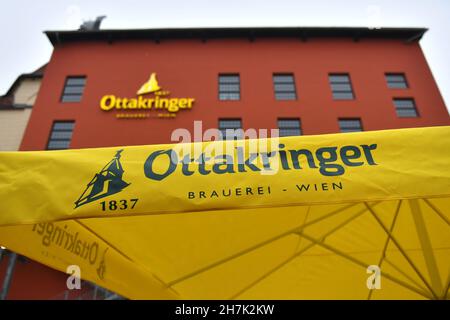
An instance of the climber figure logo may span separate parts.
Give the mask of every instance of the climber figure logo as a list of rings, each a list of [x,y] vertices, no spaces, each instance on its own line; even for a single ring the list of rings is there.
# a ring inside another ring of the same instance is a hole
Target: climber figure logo
[[[161,87],[160,87],[156,78],[156,73],[152,73],[149,80],[145,83],[142,86],[137,93],[137,95],[142,95],[150,93],[153,93],[158,91],[161,90]]]
[[[81,206],[94,201],[117,193],[121,191],[129,185],[131,185],[122,180],[122,178],[124,171],[120,162],[121,154],[124,150],[119,150],[111,161],[98,173],[97,172],[80,197],[75,203],[75,209]]]

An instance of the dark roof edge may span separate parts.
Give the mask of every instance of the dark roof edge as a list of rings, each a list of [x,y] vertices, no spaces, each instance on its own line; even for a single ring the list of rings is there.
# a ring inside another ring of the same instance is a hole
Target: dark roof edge
[[[4,95],[0,97],[6,97],[10,95],[11,95],[15,88],[19,83],[25,79],[38,79],[43,77],[47,63],[40,67],[36,70],[30,73],[26,73],[19,75],[8,90]]]
[[[0,110],[22,110],[29,109],[33,107],[32,105],[20,104],[0,104]]]
[[[237,38],[242,37],[246,38],[269,37],[292,37],[304,39],[312,37],[334,37],[365,38],[382,38],[403,40],[408,42],[419,41],[428,30],[427,28],[383,28],[373,29],[365,27],[239,27],[231,28],[182,28],[148,29],[116,29],[89,31],[46,31],[44,32],[54,46],[61,43],[75,41],[112,41],[132,39],[148,39],[157,41],[165,39],[190,39]]]

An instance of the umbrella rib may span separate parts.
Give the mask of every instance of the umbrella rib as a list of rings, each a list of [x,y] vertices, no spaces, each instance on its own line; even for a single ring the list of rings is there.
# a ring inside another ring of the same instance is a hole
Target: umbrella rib
[[[291,256],[287,259],[283,261],[267,272],[253,281],[248,285],[242,289],[240,290],[228,299],[229,300],[233,300],[256,285],[260,282],[268,277],[284,266],[291,261],[316,244],[310,244],[305,248]]]
[[[351,252],[353,254],[364,254],[379,253],[380,251],[380,249],[374,249],[370,250],[359,250],[349,251],[347,252]],[[305,255],[303,256],[326,256],[330,254],[320,253],[322,254],[311,254],[313,253]],[[423,249],[419,248],[414,248],[416,249],[408,249],[405,251],[409,252],[413,252],[420,251]],[[450,247],[437,247],[434,249],[439,250],[449,250],[450,248]],[[388,252],[398,252],[398,249],[396,248],[392,249],[386,251]]]
[[[84,228],[107,244],[109,246],[119,253],[121,255],[128,260],[132,262],[136,262],[133,259],[128,256],[122,251],[108,241],[93,230],[87,226],[83,223],[78,220],[73,220],[77,223],[82,227]]]
[[[100,239],[114,250],[120,255],[124,257],[126,259],[133,263],[137,263],[137,262],[130,257],[128,256],[121,250],[112,244],[110,242],[80,221],[79,220],[75,220],[73,221],[79,224],[79,225],[87,230]],[[140,263],[138,263],[139,266],[150,273],[155,279],[159,281],[162,285],[167,286],[167,283],[165,282],[153,272],[150,270],[144,265]],[[179,295],[179,293],[175,290],[171,288],[170,289],[177,295]]]
[[[258,278],[253,281],[248,285],[229,298],[231,300],[235,299],[243,293],[247,291],[254,286],[274,273],[288,263],[294,259],[298,257],[312,247],[316,245],[316,243],[311,243],[301,250],[295,253],[287,259],[283,261],[267,272]],[[319,239],[322,243],[326,238],[343,227],[344,226],[363,214],[368,209],[361,210],[353,216],[345,220],[337,226],[329,231]],[[299,232],[295,232],[301,240],[302,236],[301,231],[304,228],[301,228]]]
[[[305,217],[303,221],[303,224],[304,226],[309,216],[310,211],[311,207],[312,206],[308,206],[307,213],[306,211]],[[299,237],[296,248],[295,247],[294,254],[295,254],[299,248],[301,243],[301,239],[303,238]]]
[[[236,299],[240,295],[246,291],[278,270],[295,258],[299,256],[315,245],[319,245],[330,251],[365,268],[368,266],[363,262],[358,260],[336,249],[331,246],[324,244],[325,239],[332,234],[350,222],[364,213],[368,209],[364,209],[355,215],[350,218],[346,220],[323,236],[318,240],[305,234],[301,230],[295,233],[298,235],[305,238],[313,243],[309,245],[305,248],[299,252],[295,254],[276,266],[268,272],[263,275],[248,285],[230,298],[231,299]],[[383,276],[392,281],[416,293],[429,299],[431,298],[427,293],[420,285],[418,285],[419,289],[415,288],[404,282],[388,274],[384,273],[383,272]],[[422,289],[423,291],[418,290]]]
[[[416,273],[419,276],[426,286],[430,291],[435,299],[437,299],[437,296],[433,289],[427,281],[423,275],[413,262],[406,252],[396,239],[389,231],[380,219],[376,214],[371,206],[366,202],[364,202],[364,203],[373,216],[382,228],[388,235],[404,257]]]
[[[323,247],[339,255],[344,258],[349,260],[363,267],[363,268],[367,268],[367,265],[363,262],[331,246],[321,242],[303,233],[302,232],[302,236],[309,240],[318,244],[318,245]],[[416,293],[429,299],[430,299],[430,297],[426,292],[422,292],[416,288],[390,275],[386,273],[383,273],[383,276],[388,279]]]
[[[378,265],[381,270],[381,268],[382,264],[386,254],[386,252],[390,239],[389,235],[387,235],[387,239],[386,239],[385,243]],[[399,200],[398,204],[395,211],[394,216],[390,229],[390,233],[392,233],[394,228],[397,217],[402,203],[402,200]],[[370,290],[368,296],[368,300],[370,300],[373,292],[373,290]]]
[[[414,279],[389,260],[390,259],[386,258],[383,260],[387,262],[386,263],[390,265],[401,274],[413,283],[419,288],[423,290],[425,292],[427,292],[427,289],[424,287]]]
[[[411,210],[412,216],[415,222],[416,231],[421,245],[423,257],[424,257],[427,268],[433,289],[440,295],[443,285],[440,276],[436,260],[430,238],[425,223],[422,212],[420,208],[419,203],[417,199],[410,199],[409,202]]]
[[[249,247],[231,255],[227,257],[220,259],[219,260],[187,274],[177,279],[168,282],[167,285],[171,287],[177,284],[200,274],[218,266],[229,261],[237,258],[243,255],[253,251],[261,247],[271,243],[297,231],[300,228],[304,228],[308,226],[312,225],[325,219],[335,215],[343,211],[355,206],[360,203],[354,203],[347,206],[338,209],[331,212],[330,213],[316,219],[312,220],[304,225],[297,226],[291,229],[271,238],[265,240],[255,245]],[[375,205],[379,203],[378,201]]]
[[[447,286],[443,293],[442,299],[444,299],[445,300],[447,296],[450,289],[450,271],[449,269],[449,273],[447,281]]]
[[[450,222],[440,210],[427,199],[423,198],[425,199],[421,199],[429,206],[430,206],[435,213],[442,219],[446,222],[448,226],[450,226]]]
[[[446,224],[450,226],[450,222],[446,217],[432,202],[425,198],[421,199],[442,219]],[[448,294],[448,292],[450,289],[450,269],[449,271],[446,288],[443,292],[443,294],[442,298],[445,299]]]
[[[275,267],[265,274],[260,277],[231,297],[230,300],[236,299],[240,295],[261,281],[265,279],[272,274],[295,258],[299,256],[310,248],[315,245],[319,245],[332,252],[352,262],[365,268],[367,267],[365,263],[358,260],[330,246],[324,244],[325,236],[320,240],[315,239],[299,231],[298,235],[303,237],[314,243],[309,245],[301,251],[290,257]],[[430,299],[431,297],[427,294],[426,290],[421,291],[398,279],[386,273],[383,273],[383,276],[392,281],[426,298]],[[423,290],[422,286],[418,286],[419,288]]]

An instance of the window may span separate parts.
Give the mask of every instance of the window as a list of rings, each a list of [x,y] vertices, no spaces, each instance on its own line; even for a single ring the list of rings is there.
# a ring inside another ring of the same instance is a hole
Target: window
[[[405,75],[403,74],[387,74],[385,75],[388,87],[388,88],[395,89],[406,89],[409,87],[408,86]]]
[[[294,78],[293,74],[274,74],[273,79],[275,95],[276,100],[296,100],[297,98]]]
[[[297,136],[301,135],[301,126],[300,119],[279,119],[278,121],[279,135],[280,137],[291,136]]]
[[[61,100],[63,102],[79,102],[81,101],[85,86],[86,82],[86,77],[67,77]]]
[[[219,131],[221,132],[223,141],[224,140],[235,140],[242,139],[243,137],[242,126],[241,119],[219,119]]]
[[[48,143],[47,150],[57,150],[68,149],[70,145],[73,131],[75,122],[71,121],[66,121],[62,122],[58,121],[54,122],[50,136],[49,142]]]
[[[362,125],[360,119],[339,119],[339,123],[340,129],[342,133],[352,132],[356,132],[363,131]]]
[[[410,98],[404,98],[400,99],[394,99],[394,104],[396,108],[397,116],[400,117],[418,117],[418,115],[414,100]]]
[[[354,99],[354,96],[351,83],[350,78],[348,74],[330,74],[329,76],[329,80],[331,87],[334,101],[335,100],[350,100]]]
[[[240,78],[239,74],[220,74],[219,77],[219,100],[240,100]]]

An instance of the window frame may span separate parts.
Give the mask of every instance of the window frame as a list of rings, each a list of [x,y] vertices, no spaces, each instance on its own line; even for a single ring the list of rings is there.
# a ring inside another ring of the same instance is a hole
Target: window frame
[[[419,109],[418,111],[417,105],[414,98],[408,97],[395,97],[392,99],[393,105],[394,105],[396,114],[398,118],[419,118],[420,116]],[[395,103],[399,101],[408,101],[412,102],[412,108],[408,108],[400,107]],[[399,114],[399,110],[407,110],[409,111],[414,110],[415,114],[415,116],[402,116]]]
[[[409,89],[409,83],[408,81],[405,73],[397,72],[388,72],[386,73],[385,74],[385,79],[388,89],[398,90],[402,90]],[[401,76],[403,79],[403,81],[389,81],[389,77],[392,76]],[[404,82],[405,87],[392,87],[389,85],[393,83],[397,83],[397,84],[401,83],[403,84]]]
[[[284,137],[299,136],[303,136],[301,119],[299,118],[278,118],[277,121],[277,127],[279,131],[279,137]],[[281,128],[280,126],[280,122],[283,121],[297,121],[298,123],[298,127],[290,126],[285,127]],[[281,134],[281,130],[296,130],[298,129],[299,134],[293,135],[283,135]]]
[[[73,134],[75,126],[75,121],[73,120],[54,120],[52,124],[49,135],[47,143],[46,148],[45,150],[50,151],[65,150],[70,149],[70,146],[72,142]],[[56,141],[68,141],[68,147],[66,148],[50,148],[50,144]],[[62,138],[52,138],[52,137],[55,132],[71,132],[71,134],[70,139]],[[72,128],[70,130],[66,129],[55,129],[56,125],[59,124],[68,124],[68,123],[72,124]]]
[[[71,76],[66,76],[61,96],[60,97],[60,103],[78,103],[82,101],[84,95],[87,82],[87,76],[83,75],[69,75]],[[78,79],[83,79],[84,83],[81,85],[75,85],[73,84],[69,85],[69,81],[72,80],[76,80]],[[76,93],[66,92],[67,89],[72,89],[75,88],[82,88],[81,93]],[[77,100],[68,100],[64,99],[67,97],[79,97],[79,99]]]
[[[272,81],[273,85],[274,95],[276,101],[294,101],[298,100],[297,88],[294,73],[281,72],[279,73],[273,73],[272,76]],[[284,84],[288,84],[293,86],[293,91],[288,91],[284,90],[280,91],[277,91],[277,85],[282,85]],[[285,76],[291,77],[292,81],[293,82],[278,82],[276,81],[276,77],[284,77],[282,76],[287,77]],[[289,98],[280,98],[276,95],[279,94],[291,94],[295,95],[293,99]]]
[[[237,130],[241,130],[241,133],[243,133],[243,123],[242,118],[219,118],[218,121],[218,130],[221,134],[221,141],[227,141],[232,139],[227,139],[228,135],[227,136],[226,131],[224,134],[223,130],[229,130],[231,129],[235,131]],[[222,128],[221,123],[227,121],[231,122],[232,121],[239,121],[240,127],[238,128]],[[233,141],[234,140],[239,140],[243,139],[243,134],[242,137],[239,133],[239,136],[234,135]]]
[[[218,100],[221,101],[240,101],[242,96],[241,93],[241,84],[240,73],[219,73],[218,76]],[[238,91],[228,90],[221,90],[221,85],[237,85],[238,87]],[[238,78],[236,82],[223,82],[223,79],[228,77],[229,78],[234,77]],[[222,98],[221,94],[228,95],[226,94],[231,95],[235,94],[239,97],[237,99],[229,98]]]
[[[338,118],[338,122],[340,133],[344,133],[359,132],[363,132],[364,130],[364,128],[363,123],[361,118],[356,118]],[[345,121],[358,121],[359,123],[359,129],[361,130],[357,130],[345,131],[345,128],[350,129],[353,127],[348,127],[348,126],[344,128],[342,127],[341,123]]]
[[[332,95],[332,99],[336,101],[341,101],[356,100],[356,96],[350,73],[329,73],[328,76],[328,80],[330,87]],[[351,91],[345,90],[335,90],[332,85],[344,85],[344,84],[349,86],[350,90]],[[348,82],[337,82],[332,80],[332,77],[338,77],[340,76],[346,76],[348,80]],[[340,94],[348,94],[351,93],[352,97],[350,98],[339,98],[335,95]]]

